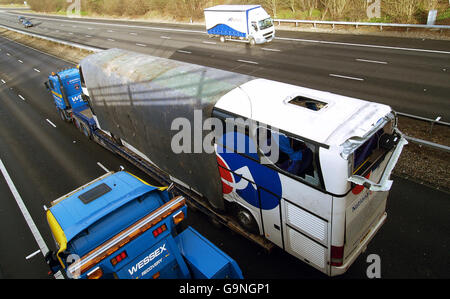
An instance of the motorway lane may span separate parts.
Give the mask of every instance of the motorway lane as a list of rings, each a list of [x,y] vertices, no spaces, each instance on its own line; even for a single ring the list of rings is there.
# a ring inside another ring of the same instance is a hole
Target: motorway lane
[[[61,66],[67,64],[60,60],[49,61],[49,56],[36,52],[31,54],[28,49],[0,38],[0,47],[12,56],[0,52],[0,78],[9,78],[4,83],[0,82],[0,157],[46,243],[48,247],[53,248],[53,242],[47,226],[43,209],[43,205],[49,206],[51,201],[101,175],[105,171],[96,164],[99,162],[110,170],[118,170],[121,164],[130,172],[145,178],[137,169],[86,138],[73,126],[58,119],[50,96],[41,83],[57,64]],[[2,202],[0,210],[0,224],[3,228],[0,233],[0,273],[3,278],[45,278],[48,270],[42,259],[42,255],[38,255],[27,261],[25,257],[36,251],[38,247],[22,216],[6,183],[3,176],[0,176],[0,198]],[[15,61],[16,57],[21,57],[26,53],[28,59],[22,64]],[[35,66],[40,68],[41,74],[34,71]],[[36,65],[36,61],[41,59],[43,64]],[[46,120],[50,118],[56,129]],[[25,100],[20,99],[19,94],[24,95]]]
[[[216,39],[208,39],[202,26],[157,24],[134,22],[117,22],[121,27],[115,26],[104,20],[69,20],[63,17],[32,17],[38,26],[29,31],[46,34],[50,36],[104,48],[117,47],[138,51],[157,56],[195,63],[323,90],[388,104],[398,111],[433,118],[441,115],[443,121],[450,120],[450,108],[448,95],[450,90],[450,42],[428,40],[323,34],[319,35],[285,31],[276,33],[284,38],[302,38],[302,41],[284,40],[277,40],[269,44],[251,48],[241,43],[229,43],[222,44]],[[341,43],[351,43],[405,47],[444,51],[446,53],[421,52],[389,49],[348,46]],[[15,15],[1,14],[5,23],[20,28]],[[342,44],[326,44],[305,41],[310,39],[337,42]],[[181,32],[173,30],[185,30]]]
[[[67,63],[0,38],[0,79],[6,76],[5,84],[0,83],[2,104],[0,108],[0,155],[48,246],[52,246],[52,242],[42,210],[43,205],[104,173],[97,164],[98,160],[109,169],[118,169],[120,165],[148,180],[148,178],[116,156],[84,138],[73,126],[58,119],[50,97],[42,84],[46,76],[57,67],[63,67]],[[363,254],[342,278],[364,278],[368,264],[364,260],[369,253],[379,254],[382,261],[382,277],[409,278],[427,277],[448,278],[448,259],[449,231],[448,214],[450,207],[447,194],[407,181],[396,178],[388,204],[388,221]],[[236,260],[247,278],[326,278],[322,274],[280,250],[267,257],[259,247],[225,229],[219,230],[211,226],[204,216],[190,211],[189,223]],[[0,212],[8,215],[2,223],[13,229],[2,235],[1,244],[9,244],[0,249],[8,253],[0,258],[0,274],[6,277],[43,277],[42,271],[46,270],[40,257],[36,256],[28,263],[23,261],[25,256],[35,251],[37,247],[16,207],[3,179],[0,178],[1,199],[9,204],[3,204]],[[53,127],[46,122],[47,117],[51,119],[57,127]],[[26,94],[26,101],[21,100],[17,94]],[[23,64],[17,61],[24,56],[28,58]],[[39,67],[40,74],[34,70]]]
[[[429,49],[439,51],[449,51],[448,42],[433,39],[417,38],[400,38],[396,37],[367,35],[357,34],[359,35],[312,32],[301,32],[282,30],[276,27],[277,33],[277,37],[288,38],[298,38],[300,33],[302,39],[311,41],[316,40],[320,40],[329,42],[369,44],[381,46],[386,46],[409,48],[416,48]],[[140,27],[145,27],[151,29],[157,29],[168,32],[178,30],[190,31],[206,35],[205,29],[204,25],[147,22],[131,20],[109,19],[104,18],[100,19],[92,18],[68,18],[64,16],[56,16],[42,15],[31,13],[19,13],[9,12],[9,15],[2,15],[6,19],[17,23],[17,16],[22,15],[26,16],[32,20],[36,20],[37,23],[41,23],[54,24],[53,21],[64,21],[71,26],[77,23],[92,27],[91,24],[108,26],[113,23],[122,27],[130,26],[128,28],[146,29]]]

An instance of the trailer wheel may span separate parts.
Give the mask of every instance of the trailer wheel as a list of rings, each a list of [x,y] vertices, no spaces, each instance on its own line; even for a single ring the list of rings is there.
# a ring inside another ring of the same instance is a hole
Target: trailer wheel
[[[223,226],[218,220],[213,217],[209,217],[209,219],[211,223],[214,227],[218,229],[222,229],[223,227]]]
[[[223,44],[225,41],[225,36],[220,36],[220,40]]]
[[[248,210],[244,208],[239,205],[236,205],[236,213],[235,215],[237,219],[239,224],[248,231],[252,233],[259,234],[259,229],[256,221],[253,216]]]
[[[73,118],[73,122],[76,128],[79,129],[80,129],[80,125],[79,121],[75,118]]]
[[[91,137],[90,131],[87,129],[85,125],[81,125],[83,134],[88,138],[90,139]]]

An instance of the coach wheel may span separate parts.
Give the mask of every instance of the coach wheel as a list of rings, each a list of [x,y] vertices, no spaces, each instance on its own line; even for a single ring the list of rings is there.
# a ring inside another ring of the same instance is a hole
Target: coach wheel
[[[239,224],[248,231],[252,233],[259,234],[259,229],[256,221],[251,213],[246,209],[240,206],[236,206],[236,217],[238,221]]]

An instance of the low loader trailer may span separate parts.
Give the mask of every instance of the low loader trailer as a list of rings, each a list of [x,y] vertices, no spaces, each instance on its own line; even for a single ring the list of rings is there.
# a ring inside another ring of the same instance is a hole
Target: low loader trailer
[[[398,128],[397,116],[390,106],[290,84],[120,49],[109,49],[88,56],[81,61],[78,67],[53,73],[46,84],[53,97],[57,111],[63,120],[73,123],[85,136],[127,160],[154,179],[161,186],[172,185],[171,192],[176,196],[182,196],[191,207],[208,215],[214,223],[222,224],[269,251],[276,246],[327,275],[334,276],[344,274],[372,240],[387,219],[387,200],[393,181],[390,177],[407,141]]]

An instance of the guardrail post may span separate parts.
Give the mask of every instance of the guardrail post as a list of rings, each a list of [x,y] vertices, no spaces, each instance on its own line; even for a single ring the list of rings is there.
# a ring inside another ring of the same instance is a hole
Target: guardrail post
[[[295,22],[295,26],[298,27],[298,22]]]
[[[313,26],[315,29],[316,27],[316,23],[314,21]]]
[[[381,24],[380,26],[380,31],[384,30],[383,29],[383,26]]]

